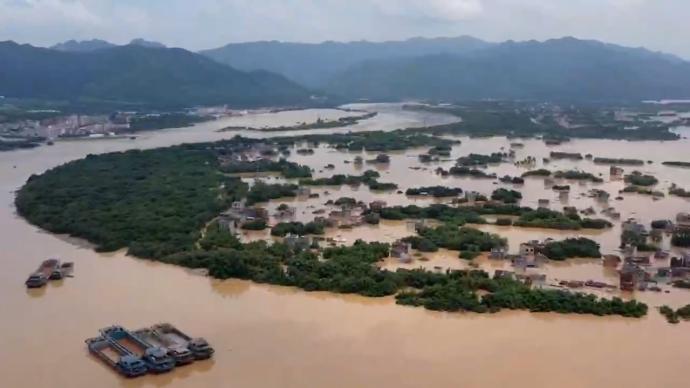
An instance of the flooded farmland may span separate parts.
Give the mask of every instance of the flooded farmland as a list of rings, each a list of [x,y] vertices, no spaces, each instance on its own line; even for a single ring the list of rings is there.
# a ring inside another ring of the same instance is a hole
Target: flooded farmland
[[[177,267],[127,257],[124,252],[96,253],[84,242],[43,232],[16,216],[13,203],[14,193],[31,175],[89,154],[221,139],[240,134],[248,136],[279,136],[287,133],[215,132],[227,126],[276,126],[339,116],[334,109],[259,114],[225,119],[188,128],[145,133],[134,140],[119,139],[61,142],[34,150],[0,153],[0,224],[2,247],[0,279],[0,350],[0,374],[3,387],[164,387],[306,387],[379,387],[383,386],[484,387],[514,386],[545,387],[627,386],[632,387],[683,387],[686,379],[680,372],[690,358],[690,335],[685,324],[670,325],[652,308],[661,304],[678,306],[690,303],[690,292],[668,287],[669,293],[637,293],[633,296],[651,305],[648,316],[638,319],[515,312],[493,314],[439,313],[396,305],[393,299],[316,293],[235,280],[212,280]],[[102,327],[115,323],[137,328],[168,320],[194,335],[204,336],[216,347],[215,359],[194,364],[164,375],[125,381],[89,355],[83,341]],[[417,157],[424,149],[392,153],[389,165],[353,165],[353,157],[373,158],[375,153],[343,152],[320,145],[313,155],[293,155],[290,160],[313,167],[317,178],[339,173],[356,175],[371,167],[381,173],[380,182],[397,182],[403,192],[408,187],[443,185],[486,193],[507,185],[488,179],[445,177],[433,173],[437,167],[449,168],[459,156],[473,152],[484,154],[509,150],[511,141],[501,137],[480,139],[461,138],[448,161],[421,165]],[[538,199],[549,199],[551,209],[559,210],[564,206],[593,207],[599,217],[604,208],[615,207],[623,220],[633,216],[646,224],[653,219],[673,219],[676,213],[690,210],[689,200],[670,196],[657,200],[637,194],[621,194],[623,200],[614,200],[625,183],[609,178],[609,167],[587,161],[552,160],[547,167],[552,170],[582,169],[602,176],[603,184],[573,184],[567,200],[545,186],[542,178],[528,178],[520,188],[525,206],[536,207]],[[541,140],[520,140],[525,146],[516,150],[515,160],[536,156],[538,168],[551,151],[590,153],[595,156],[652,160],[651,164],[631,168],[656,176],[663,192],[673,183],[690,189],[690,170],[661,165],[666,160],[688,161],[689,140],[670,142],[630,142],[599,140],[576,140],[557,146],[546,146]],[[283,201],[296,208],[295,219],[309,221],[327,200],[347,196],[366,202],[380,199],[391,205],[426,204],[448,200],[416,198],[393,192],[371,192],[367,187],[314,187],[320,198],[277,200],[266,205],[271,213]],[[507,236],[512,252],[523,240],[585,236],[600,242],[603,253],[615,253],[619,243],[620,221],[611,230],[574,232],[479,225],[480,229]],[[357,106],[380,111],[379,115],[356,125],[352,130],[386,130],[451,122],[453,117],[401,110],[397,105]],[[62,280],[37,291],[27,291],[22,282],[39,261],[52,256],[76,262],[75,278]],[[359,239],[390,242],[414,233],[406,222],[386,221],[379,225],[329,230],[328,235],[349,242]],[[617,274],[603,268],[597,260],[576,260],[544,266],[548,277],[615,281]],[[454,252],[442,250],[405,266],[463,268],[469,265]],[[527,169],[504,163],[487,167],[488,172],[519,177]],[[607,204],[585,195],[594,187],[612,193]],[[474,263],[481,268],[498,269],[506,265],[481,257]],[[247,239],[269,238],[267,233],[247,233]],[[392,268],[402,265],[391,259],[383,265]]]

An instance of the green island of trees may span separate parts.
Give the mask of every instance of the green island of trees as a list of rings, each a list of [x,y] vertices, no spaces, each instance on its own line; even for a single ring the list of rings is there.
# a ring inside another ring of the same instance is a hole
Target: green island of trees
[[[512,177],[508,175],[506,175],[498,179],[500,182],[518,185],[524,184],[524,179],[520,177]]]
[[[351,175],[337,174],[330,177],[300,179],[299,184],[303,186],[336,186],[345,185],[358,186],[362,184],[366,185],[372,190],[392,190],[398,187],[396,183],[378,182],[380,175],[378,172],[371,170],[367,170],[361,175]]]
[[[475,178],[493,179],[497,178],[496,174],[492,173],[490,174],[478,169],[468,167],[464,166],[454,166],[449,169],[448,174],[455,176],[467,176]]]
[[[646,187],[631,185],[622,189],[621,192],[626,193],[634,193],[644,195],[648,195],[657,197],[661,197],[665,196],[663,192]]]
[[[488,164],[495,164],[503,162],[505,157],[507,157],[507,155],[503,153],[497,152],[489,155],[477,154],[472,153],[468,155],[460,157],[456,161],[457,166],[466,166],[470,167],[475,166],[484,166]]]
[[[490,251],[492,248],[505,247],[508,241],[495,234],[483,232],[473,228],[467,227],[459,227],[454,224],[445,224],[437,227],[422,227],[417,230],[418,235],[404,238],[403,241],[410,243],[413,249],[423,252],[434,252],[441,248],[452,250],[460,251],[459,257],[470,261],[482,252]]]
[[[296,163],[281,159],[278,161],[274,161],[266,159],[255,161],[237,161],[220,167],[220,171],[230,174],[268,172],[281,174],[286,178],[306,178],[311,177],[311,169],[307,166],[300,165]]]
[[[522,207],[512,204],[487,204],[471,206],[460,206],[454,207],[443,204],[434,204],[427,207],[420,207],[415,205],[386,207],[380,210],[381,219],[395,220],[412,219],[433,219],[458,225],[462,225],[466,223],[481,224],[488,223],[481,215],[518,216],[518,218],[512,225],[524,227],[535,227],[565,230],[594,229],[605,229],[613,226],[609,221],[602,219],[581,218],[578,214],[567,214],[547,209],[534,209],[527,207]]]
[[[522,195],[519,191],[511,190],[503,188],[498,189],[494,190],[491,196],[491,200],[501,201],[507,204],[513,204],[517,203],[522,199]]]
[[[637,186],[653,186],[658,183],[658,179],[653,176],[644,174],[638,171],[633,171],[631,174],[625,175],[624,179],[626,183]]]
[[[590,181],[595,183],[599,183],[603,182],[603,179],[594,175],[591,173],[575,170],[568,170],[566,171],[557,171],[554,175],[555,178],[558,178],[572,180],[583,180]]]
[[[285,197],[296,197],[298,186],[293,184],[269,184],[262,182],[256,182],[251,188],[247,194],[246,199],[247,205],[251,205],[262,202],[267,202],[270,200]]]
[[[320,235],[324,234],[324,230],[325,226],[323,224],[315,222],[309,222],[305,224],[301,222],[282,222],[275,225],[271,230],[271,235],[276,236],[283,237],[288,234],[299,235]]]
[[[16,203],[19,214],[46,230],[84,238],[95,244],[99,250],[106,251],[128,248],[129,254],[191,268],[204,268],[216,279],[234,278],[299,288],[304,290],[359,294],[373,297],[394,295],[399,304],[425,307],[433,310],[491,312],[505,308],[603,315],[614,314],[630,317],[641,317],[647,312],[647,305],[634,301],[625,302],[619,299],[600,299],[595,296],[559,291],[536,290],[516,280],[492,279],[484,271],[452,271],[437,273],[421,270],[399,270],[394,272],[379,268],[377,264],[389,255],[389,244],[356,241],[353,246],[302,250],[283,243],[262,241],[242,243],[229,233],[225,235],[213,219],[234,201],[246,197],[248,187],[241,180],[223,173],[219,159],[246,145],[242,140],[234,139],[229,141],[179,146],[168,148],[97,155],[71,162],[30,178],[17,194]],[[501,242],[501,238],[466,228],[446,225],[421,231],[425,238],[470,252],[487,249]],[[312,232],[307,225],[280,224],[272,229],[272,234]],[[423,209],[427,215],[447,208]],[[512,207],[514,213],[521,208]]]
[[[181,128],[191,126],[198,123],[210,120],[204,117],[183,113],[161,113],[163,114],[153,115],[137,116],[132,118],[129,123],[129,130],[133,132],[149,130],[153,130],[171,128]]]
[[[561,241],[552,241],[545,244],[544,250],[543,254],[552,260],[564,260],[570,258],[600,258],[601,256],[599,244],[591,239],[583,238],[569,238]]]
[[[450,271],[445,274],[438,274],[417,270],[399,270],[398,274],[406,277],[406,283],[415,285],[406,290],[398,293],[395,298],[399,304],[424,307],[430,310],[447,311],[497,312],[503,309],[517,309],[535,312],[550,312],[607,315],[614,314],[629,317],[641,317],[647,314],[647,305],[634,301],[624,301],[619,298],[603,299],[590,295],[559,290],[530,289],[519,282],[506,277],[491,277],[483,270],[462,270]]]
[[[272,138],[271,141],[277,144],[288,145],[293,145],[305,142],[314,144],[325,143],[339,150],[382,152],[401,150],[422,147],[449,147],[460,142],[414,131],[406,130],[398,130],[388,132],[380,131],[356,132],[328,134],[314,134],[297,136]]]
[[[683,188],[679,187],[678,187],[674,182],[669,189],[669,194],[672,195],[685,198],[690,198],[690,191],[687,190]]]
[[[10,151],[20,149],[29,149],[39,147],[44,140],[45,142],[45,138],[39,137],[30,137],[26,138],[16,138],[7,140],[3,139],[0,139],[0,152],[5,151]]]
[[[538,170],[534,170],[528,171],[522,174],[523,179],[525,177],[535,176],[540,177],[548,177],[552,175],[551,171],[547,169],[536,169]]]
[[[659,312],[666,318],[669,323],[676,324],[680,323],[680,319],[686,320],[690,320],[690,304],[676,310],[666,305],[659,307]]]
[[[625,165],[644,165],[644,161],[637,159],[613,158],[597,157],[593,159],[594,163],[599,164]]]
[[[410,188],[406,190],[405,194],[409,196],[431,196],[439,198],[442,197],[454,197],[459,195],[463,193],[463,190],[460,188],[456,188],[441,186],[425,186],[427,187]]]
[[[677,167],[690,167],[690,162],[672,161],[666,161],[662,163],[663,165]]]
[[[249,130],[269,132],[306,130],[317,129],[340,128],[357,124],[361,121],[369,119],[377,116],[378,112],[370,112],[363,115],[342,117],[335,120],[326,120],[319,118],[315,121],[310,123],[305,122],[289,126],[267,127],[263,128],[243,127],[232,126],[221,129],[220,132],[240,130]]]
[[[575,153],[563,152],[554,151],[550,152],[550,158],[558,160],[559,159],[578,160],[582,160],[583,158],[582,154],[580,153]]]

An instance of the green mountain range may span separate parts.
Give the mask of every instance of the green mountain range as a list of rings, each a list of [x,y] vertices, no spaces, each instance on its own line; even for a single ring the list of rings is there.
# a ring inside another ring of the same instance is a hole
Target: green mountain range
[[[351,98],[367,98],[375,100],[425,99],[443,100],[512,99],[583,101],[638,101],[648,99],[690,99],[690,63],[673,56],[648,51],[571,38],[564,38],[539,42],[506,42],[462,55],[444,54],[364,62],[351,67],[335,76],[324,87],[329,92]]]
[[[310,93],[304,88],[280,75],[264,71],[240,71],[219,63],[199,54],[176,48],[149,47],[139,44],[103,48],[89,51],[62,51],[17,44],[13,42],[0,42],[0,95],[5,97],[107,103],[131,105],[180,106],[222,104],[230,104],[234,106],[276,106],[302,104],[309,101]]]
[[[365,61],[411,57],[443,53],[462,54],[493,45],[469,36],[448,38],[415,38],[403,41],[373,42],[362,41],[356,42],[325,42],[316,44],[304,43],[292,43],[273,41],[234,43],[216,49],[201,51],[200,53],[220,62],[242,70],[252,70],[261,69],[282,74],[299,83],[312,88],[321,88],[336,75],[352,66]]]

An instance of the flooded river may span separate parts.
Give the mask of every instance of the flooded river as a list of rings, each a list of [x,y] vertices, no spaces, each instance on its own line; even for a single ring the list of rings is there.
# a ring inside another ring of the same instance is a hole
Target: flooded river
[[[495,315],[437,313],[399,306],[390,298],[377,299],[321,293],[308,293],[289,288],[259,285],[243,281],[216,281],[192,273],[184,269],[127,257],[121,252],[98,254],[83,242],[43,232],[16,216],[13,204],[14,192],[29,176],[85,155],[135,148],[147,148],[232,137],[234,132],[217,133],[216,129],[236,125],[285,125],[339,116],[338,111],[307,111],[257,115],[225,119],[190,128],[144,133],[136,140],[96,140],[63,142],[33,150],[0,153],[0,264],[0,387],[296,387],[618,387],[687,387],[686,369],[690,355],[690,322],[670,326],[654,309],[643,319],[504,312]],[[96,335],[99,328],[116,323],[135,329],[163,321],[172,322],[192,334],[206,337],[216,349],[214,360],[195,363],[164,375],[125,380],[87,354],[84,339]],[[656,162],[641,169],[656,174],[663,189],[673,181],[690,189],[690,170],[660,166],[662,160],[688,160],[689,141],[637,143],[579,140],[554,148],[613,157],[642,157]],[[436,163],[415,171],[418,151],[393,154],[389,167],[379,166],[383,181],[398,182],[402,187],[441,184],[489,193],[496,187],[490,180],[442,178],[432,173]],[[648,197],[625,195],[624,201],[616,201],[610,200],[624,218],[634,216],[644,220],[673,217],[677,211],[690,210],[689,201],[668,197],[657,202]],[[400,111],[396,105],[365,106],[381,112],[377,117],[357,124],[352,130],[392,129],[449,122],[451,117]],[[75,277],[52,283],[40,291],[27,291],[23,283],[27,274],[49,255],[76,262]],[[314,155],[291,158],[315,166],[318,176],[357,172],[355,165],[343,163],[358,154],[320,148]],[[409,233],[406,223],[383,223],[377,227],[329,232],[346,238],[391,241]],[[330,199],[349,194],[366,201],[381,199],[391,204],[428,203],[434,200],[408,198],[397,193],[371,193],[366,187],[354,188],[319,188],[331,192]],[[555,276],[607,278],[601,266],[589,260],[551,266],[548,271]],[[463,144],[453,149],[453,157],[471,152],[490,153],[510,146],[505,138],[470,140],[462,137]],[[559,237],[561,232],[482,226],[509,238],[512,248],[525,238]],[[576,166],[605,175],[605,183],[596,187],[617,191],[623,183],[608,181],[608,168],[587,162],[557,162],[548,167],[554,169]],[[690,294],[674,290],[669,294],[641,294],[637,297],[653,305],[690,303]],[[537,199],[554,193],[544,190],[542,180],[531,179],[521,188],[527,205],[534,206]],[[325,194],[317,200],[292,201],[300,218],[307,219],[327,200]],[[591,232],[606,252],[616,248],[619,226],[609,231]],[[527,155],[546,156],[552,148],[531,139],[518,151],[518,159]],[[429,257],[428,265],[464,265],[452,252],[442,251]],[[577,207],[597,206],[592,199],[578,195],[590,188],[574,186],[568,201]],[[522,170],[507,163],[488,170],[517,176]],[[318,171],[326,163],[332,163],[336,169]],[[479,259],[479,266],[494,266],[485,259]],[[556,197],[551,198],[553,209],[561,205]]]

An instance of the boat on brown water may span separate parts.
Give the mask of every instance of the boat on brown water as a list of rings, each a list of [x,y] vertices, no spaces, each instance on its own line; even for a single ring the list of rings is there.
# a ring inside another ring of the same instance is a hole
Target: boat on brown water
[[[60,268],[60,261],[56,259],[49,259],[42,262],[38,269],[29,276],[25,283],[28,288],[39,288],[45,286],[55,270]]]
[[[156,331],[166,342],[166,346],[183,346],[189,349],[194,355],[195,359],[207,359],[213,356],[214,350],[204,338],[193,338],[181,331],[171,324],[167,323],[153,325],[152,329]]]

